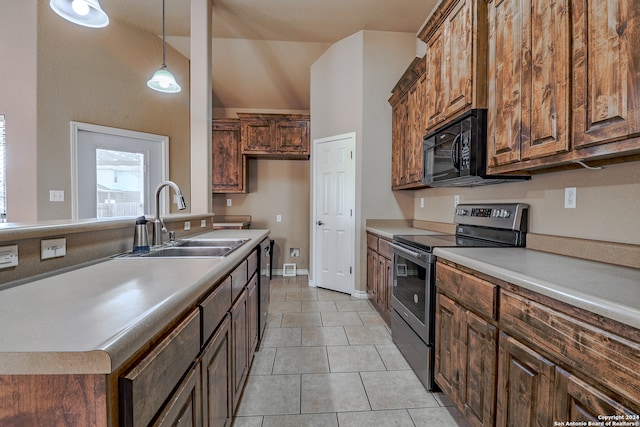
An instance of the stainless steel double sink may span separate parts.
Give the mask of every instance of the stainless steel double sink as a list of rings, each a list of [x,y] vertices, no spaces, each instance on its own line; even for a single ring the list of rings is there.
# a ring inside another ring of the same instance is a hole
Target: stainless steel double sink
[[[129,253],[124,255],[125,257],[138,258],[153,258],[158,257],[181,258],[224,258],[251,239],[245,238],[217,238],[199,239],[195,238],[191,239],[178,240],[174,242],[170,242],[164,245],[151,248],[150,252],[144,253]]]

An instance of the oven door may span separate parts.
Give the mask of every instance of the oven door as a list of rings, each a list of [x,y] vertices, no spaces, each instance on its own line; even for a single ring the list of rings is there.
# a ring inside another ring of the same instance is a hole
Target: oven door
[[[411,328],[427,345],[431,345],[434,340],[435,283],[434,270],[435,256],[425,252],[419,252],[405,247],[394,242],[392,245],[394,254],[394,269],[392,295],[392,307]]]

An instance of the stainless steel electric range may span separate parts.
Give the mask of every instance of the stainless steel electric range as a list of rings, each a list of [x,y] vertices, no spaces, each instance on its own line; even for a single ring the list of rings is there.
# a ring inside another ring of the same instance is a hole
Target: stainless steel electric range
[[[437,389],[434,381],[435,301],[435,278],[436,258],[433,254],[433,250],[438,247],[524,247],[526,243],[526,235],[528,224],[528,204],[513,203],[511,204],[462,204],[457,206],[454,213],[455,235],[396,235],[393,240],[394,266],[391,325],[393,340],[407,361],[427,390]]]

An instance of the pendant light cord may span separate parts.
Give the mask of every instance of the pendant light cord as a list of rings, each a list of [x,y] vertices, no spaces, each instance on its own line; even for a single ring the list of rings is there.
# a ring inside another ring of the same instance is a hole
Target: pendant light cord
[[[165,30],[165,0],[162,0],[162,14],[163,34],[163,68],[166,68],[166,51]]]

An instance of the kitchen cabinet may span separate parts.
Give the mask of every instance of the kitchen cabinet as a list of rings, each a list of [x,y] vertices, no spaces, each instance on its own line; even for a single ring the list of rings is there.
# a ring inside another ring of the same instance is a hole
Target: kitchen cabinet
[[[570,36],[568,0],[551,3],[541,0],[503,0],[489,2],[489,71],[488,164],[490,169],[503,172],[520,169],[518,161],[536,159],[568,151],[570,147],[570,84]]]
[[[471,277],[443,266],[436,282],[436,330],[435,365],[434,372],[436,382],[452,400],[470,423],[477,426],[490,426],[494,424],[495,410],[497,343],[497,331],[493,307],[497,296],[495,285]]]
[[[310,154],[310,116],[298,114],[274,114],[252,113],[237,113],[240,118],[241,126],[242,154],[254,157],[259,157],[293,159],[308,159]]]
[[[367,290],[375,308],[379,311],[385,321],[389,324],[391,320],[393,275],[393,255],[389,240],[378,236],[372,233],[367,233]]]
[[[224,319],[205,348],[201,362],[203,417],[205,427],[227,427],[231,425],[233,413],[232,402],[232,352],[231,323],[229,314],[225,314]]]
[[[185,378],[180,384],[172,396],[166,407],[151,425],[154,427],[199,427],[203,426],[202,420],[201,403],[200,363],[190,370]]]
[[[232,356],[232,394],[233,410],[234,414],[238,405],[249,368],[248,349],[249,351],[248,340],[247,307],[247,291],[243,290],[231,309]]]
[[[441,2],[425,25],[418,34],[418,38],[426,43],[426,83],[425,96],[426,128],[431,129],[471,108],[487,108],[487,89],[486,85],[487,67],[487,15],[486,0],[446,0]]]
[[[247,307],[248,339],[248,357],[249,361],[252,361],[258,342],[259,336],[258,332],[259,324],[259,302],[258,279],[257,275],[255,273],[247,286]]]
[[[422,146],[426,125],[424,110],[425,106],[425,85],[426,79],[424,58],[415,58],[392,91],[389,102],[392,106],[392,186],[393,190],[425,187],[422,183]]]
[[[640,411],[640,332],[636,329],[605,318],[439,258],[436,268],[436,340],[435,381],[452,400],[472,425],[552,425],[554,421],[598,421],[598,415],[636,416]]]
[[[489,68],[488,173],[504,173],[555,168],[578,161],[592,160],[602,164],[613,161],[636,160],[640,149],[640,102],[634,94],[640,86],[640,77],[634,48],[640,41],[640,31],[636,30],[640,20],[640,5],[637,0],[625,0],[617,2],[601,2],[590,0],[547,2],[540,0],[494,0],[489,2]]]
[[[496,426],[520,425],[525,426],[548,426],[553,425],[552,411],[554,402],[553,395],[553,385],[555,364],[532,349],[504,333],[501,332],[499,342],[497,400]],[[570,418],[558,418],[564,420]]]
[[[213,119],[212,142],[212,185],[213,193],[247,193],[248,189],[247,184],[247,164],[246,157],[242,155],[241,144],[241,125],[238,119]]]
[[[120,378],[120,411],[121,426],[146,426],[152,421],[183,376],[192,365],[200,350],[200,314],[198,309],[194,310],[181,322],[143,358],[134,364],[124,376]]]

